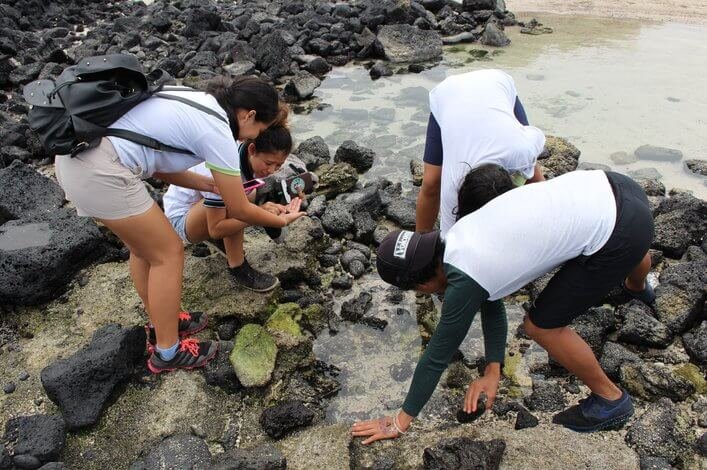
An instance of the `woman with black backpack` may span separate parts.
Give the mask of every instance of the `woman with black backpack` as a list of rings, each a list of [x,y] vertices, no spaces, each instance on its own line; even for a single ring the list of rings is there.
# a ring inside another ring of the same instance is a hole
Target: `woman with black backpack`
[[[157,150],[116,136],[104,137],[98,146],[73,156],[56,155],[56,178],[80,216],[93,217],[105,225],[123,241],[130,251],[130,270],[134,284],[150,319],[149,334],[152,346],[147,366],[153,373],[202,367],[216,355],[218,343],[198,340],[189,337],[206,327],[206,315],[179,311],[184,257],[182,241],[142,183],[142,178],[155,177],[171,184],[222,195],[229,216],[257,226],[284,227],[304,214],[295,206],[291,212],[275,215],[249,202],[243,189],[240,174],[238,140],[253,139],[277,120],[281,109],[277,91],[270,85],[257,77],[217,78],[208,83],[206,92],[169,91],[164,93],[189,100],[215,112],[210,114],[178,100],[153,98],[141,102],[111,125],[111,129],[123,129],[148,136],[172,147],[188,150],[191,154]],[[203,162],[211,171],[213,178],[186,171]]]

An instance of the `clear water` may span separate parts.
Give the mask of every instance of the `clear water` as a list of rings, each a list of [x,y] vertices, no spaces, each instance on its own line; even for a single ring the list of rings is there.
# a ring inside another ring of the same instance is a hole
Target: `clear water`
[[[422,157],[428,109],[427,91],[447,76],[481,68],[502,68],[513,76],[531,122],[549,134],[566,137],[582,151],[581,161],[606,164],[621,172],[653,167],[661,173],[666,186],[690,189],[697,197],[707,198],[706,179],[689,174],[681,163],[640,161],[627,165],[615,165],[608,156],[620,151],[631,153],[644,143],[682,150],[685,159],[707,158],[707,96],[703,90],[707,89],[707,26],[563,16],[543,14],[534,16],[555,30],[553,34],[537,36],[521,35],[517,27],[506,30],[513,42],[510,47],[498,50],[475,44],[447,48],[442,63],[419,74],[402,74],[373,81],[360,63],[334,69],[314,95],[326,106],[307,115],[296,115],[293,120],[294,135],[300,140],[316,135],[324,137],[333,150],[348,138],[377,151],[377,161],[367,176],[384,176],[397,181],[409,181],[409,159]],[[474,60],[469,50],[490,50],[486,60]]]

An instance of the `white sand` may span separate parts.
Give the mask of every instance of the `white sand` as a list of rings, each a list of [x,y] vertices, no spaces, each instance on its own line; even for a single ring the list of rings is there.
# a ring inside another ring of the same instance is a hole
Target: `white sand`
[[[707,24],[707,0],[506,0],[507,9],[514,12],[541,12],[576,15],[577,14],[608,17],[674,21],[678,22]]]

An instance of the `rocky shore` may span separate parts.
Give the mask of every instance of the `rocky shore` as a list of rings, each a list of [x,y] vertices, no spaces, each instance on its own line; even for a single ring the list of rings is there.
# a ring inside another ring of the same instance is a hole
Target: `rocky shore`
[[[301,142],[295,152],[319,178],[319,188],[309,202],[308,214],[290,227],[284,243],[275,244],[260,228],[246,231],[246,251],[252,264],[281,278],[281,289],[261,295],[232,286],[225,269],[225,260],[215,247],[203,243],[186,249],[183,308],[208,312],[211,325],[199,336],[220,340],[219,356],[203,371],[152,376],[145,368],[145,316],[131,282],[122,244],[94,222],[78,218],[43,164],[50,162],[27,126],[20,87],[34,78],[51,76],[81,56],[126,51],[138,55],[147,68],[159,65],[190,86],[217,74],[260,73],[279,85],[286,98],[297,101],[309,97],[331,66],[362,58],[375,79],[379,71],[413,73],[441,56],[444,42],[475,41],[505,44],[502,28],[516,22],[500,0],[467,0],[458,5],[444,0],[355,2],[174,2],[97,4],[81,0],[48,6],[34,0],[0,3],[0,134],[4,144],[0,150],[0,327],[0,469],[124,469],[499,468],[698,468],[705,465],[707,414],[707,202],[679,190],[668,194],[657,179],[640,179],[653,205],[656,225],[651,281],[656,285],[657,303],[654,311],[615,292],[572,325],[589,342],[609,374],[636,397],[637,413],[625,429],[583,436],[550,424],[552,415],[586,395],[586,389],[538,349],[521,330],[522,305],[534,300],[550,276],[532,283],[508,301],[511,315],[503,382],[497,404],[480,417],[458,414],[465,387],[483,368],[482,358],[459,354],[411,432],[402,438],[365,447],[348,437],[349,422],[336,422],[326,413],[350,371],[318,360],[312,347],[318,336],[333,335],[351,323],[378,330],[391,329],[391,315],[413,315],[424,343],[433,331],[440,311],[431,297],[410,298],[380,283],[384,296],[355,287],[375,281],[375,246],[392,228],[414,228],[417,188],[406,192],[400,182],[361,175],[374,170],[375,153],[362,142],[349,141],[332,150],[320,136]],[[540,160],[549,178],[577,169],[580,151],[564,138],[550,137]],[[412,371],[390,369],[396,381],[407,383]],[[419,162],[412,161],[410,179],[420,183]],[[159,202],[163,189],[154,181],[153,194]],[[700,161],[685,164],[701,172]],[[406,354],[416,357],[420,351],[412,346]],[[400,403],[385,404],[392,412]]]

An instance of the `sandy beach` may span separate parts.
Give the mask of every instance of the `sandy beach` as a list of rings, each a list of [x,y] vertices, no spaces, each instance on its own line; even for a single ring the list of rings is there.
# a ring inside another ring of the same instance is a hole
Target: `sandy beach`
[[[626,0],[620,1],[600,0],[509,0],[506,3],[509,10],[515,12],[542,12],[573,15],[579,14],[583,15],[602,16],[618,18],[634,18],[660,21],[665,20],[689,23],[707,24],[707,0],[650,0],[636,1]]]

